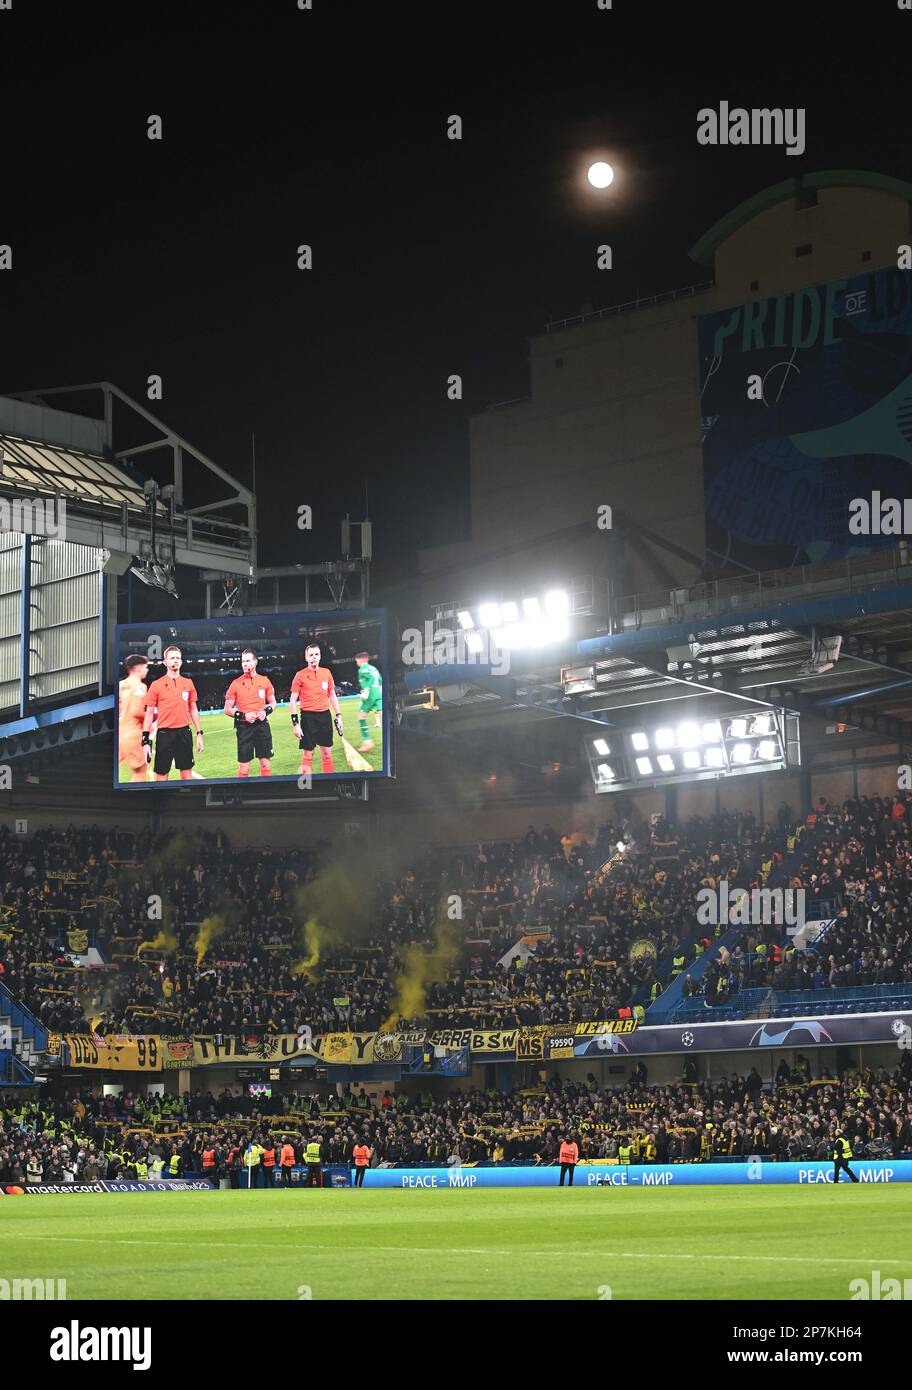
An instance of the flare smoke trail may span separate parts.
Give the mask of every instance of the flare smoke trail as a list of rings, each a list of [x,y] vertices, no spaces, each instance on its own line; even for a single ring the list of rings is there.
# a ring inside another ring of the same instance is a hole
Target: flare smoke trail
[[[462,931],[459,922],[442,919],[436,925],[434,946],[428,952],[415,945],[410,945],[401,953],[403,967],[394,984],[394,996],[390,1016],[382,1026],[384,1030],[394,1028],[401,1017],[407,1019],[424,1014],[427,988],[431,985],[448,979],[457,960],[462,942]]]

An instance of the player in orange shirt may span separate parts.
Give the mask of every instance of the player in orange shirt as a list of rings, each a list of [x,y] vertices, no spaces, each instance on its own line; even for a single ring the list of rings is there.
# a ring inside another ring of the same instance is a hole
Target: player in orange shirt
[[[250,648],[241,652],[242,675],[233,680],[226,693],[224,713],[233,719],[237,738],[238,760],[238,777],[249,777],[249,765],[253,756],[258,757],[261,776],[271,776],[272,738],[268,717],[273,711],[276,703],[275,691],[269,678],[257,675],[257,656]]]
[[[321,754],[321,770],[325,774],[334,772],[332,756],[333,724],[341,738],[343,731],[341,711],[331,671],[320,666],[321,650],[318,644],[309,644],[304,651],[306,666],[297,672],[292,682],[290,704],[293,730],[299,741],[302,757],[300,770],[302,775],[309,776],[312,770],[314,748],[319,746]],[[330,718],[330,708],[335,718]]]
[[[149,664],[146,658],[138,654],[127,656],[124,662],[127,675],[119,684],[118,753],[121,766],[127,769],[133,782],[148,780],[148,771],[145,750],[142,745],[142,737],[147,689],[145,682]]]
[[[181,780],[190,780],[194,763],[191,724],[196,734],[196,752],[202,755],[204,742],[197,702],[197,693],[193,681],[180,675],[182,659],[181,648],[171,645],[162,653],[167,673],[150,684],[147,694],[142,739],[147,763],[152,757],[151,727],[157,713],[154,766],[156,780],[166,781],[173,761]]]

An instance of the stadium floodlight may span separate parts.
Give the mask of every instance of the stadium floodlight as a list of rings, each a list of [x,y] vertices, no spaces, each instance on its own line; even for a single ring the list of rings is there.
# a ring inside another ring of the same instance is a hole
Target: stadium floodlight
[[[741,739],[745,737],[747,733],[747,720],[744,718],[737,718],[731,720],[729,724],[729,737],[734,738]]]
[[[645,732],[634,732],[631,737],[631,742],[635,751],[640,752],[645,752],[649,747],[649,741]]]
[[[499,626],[501,622],[501,609],[499,604],[494,602],[487,602],[479,606],[479,619],[480,625],[486,628],[495,628]]]
[[[533,621],[538,619],[540,615],[540,600],[536,597],[527,597],[522,600],[522,608],[526,618]]]
[[[641,776],[647,776],[652,774],[652,764],[649,757],[640,757],[636,759],[636,767]]]
[[[757,746],[757,757],[763,760],[771,760],[777,758],[780,754],[780,747],[778,741],[773,739],[762,739]]]
[[[519,618],[519,612],[517,604],[514,601],[504,602],[501,606],[501,613],[503,622],[511,624],[517,622]]]
[[[700,752],[694,749],[689,749],[683,752],[683,759],[684,767],[689,770],[693,770],[701,768],[702,764],[702,760]]]
[[[745,742],[739,742],[733,747],[731,755],[733,762],[740,764],[746,763],[750,761],[752,754],[752,749],[750,744]]]
[[[594,666],[564,667],[561,672],[561,682],[564,693],[568,695],[584,693],[594,693],[597,689],[597,680]]]
[[[764,713],[753,717],[751,728],[751,736],[768,735],[775,731],[774,717],[772,713]]]
[[[721,741],[722,736],[721,723],[717,720],[704,723],[702,727],[702,741],[705,743],[716,743]]]
[[[130,572],[143,583],[150,587],[162,590],[172,596],[177,597],[178,593],[174,581],[172,570],[155,559],[137,557],[136,562],[130,568]]]
[[[658,755],[657,759],[660,770],[667,772],[673,772],[675,768],[674,758],[669,754],[663,753]]]
[[[719,768],[725,766],[725,758],[723,748],[716,746],[712,746],[706,749],[705,756],[705,766],[712,768]]]
[[[597,770],[599,777],[602,781],[607,781],[614,780],[616,775],[612,766],[606,763],[601,763],[597,765]]]
[[[475,631],[466,632],[465,640],[468,651],[474,654],[481,653],[483,646],[483,642],[480,634]]]
[[[522,621],[494,628],[491,635],[495,643],[501,648],[541,647],[564,641],[568,634],[567,624],[561,620],[546,618],[536,622]]]
[[[675,735],[673,730],[669,727],[663,727],[656,730],[655,735],[655,744],[658,749],[667,749],[675,746]]]
[[[610,752],[610,747],[606,740],[599,738],[594,740],[593,746],[594,746],[596,752],[601,756],[607,756]]]
[[[474,623],[471,614],[468,610],[460,610],[457,614],[457,618],[463,630],[467,630],[474,627]]]
[[[677,737],[678,745],[682,748],[694,748],[701,742],[699,725],[692,721],[688,721],[679,725],[677,729]]]
[[[553,590],[546,593],[544,602],[546,612],[553,616],[567,616],[570,611],[570,597],[564,590]]]

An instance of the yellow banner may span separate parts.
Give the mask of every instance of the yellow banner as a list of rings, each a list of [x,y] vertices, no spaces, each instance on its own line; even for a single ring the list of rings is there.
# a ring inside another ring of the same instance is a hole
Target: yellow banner
[[[69,1052],[71,1066],[89,1069],[155,1072],[162,1070],[162,1052],[160,1040],[157,1036],[147,1035],[128,1037],[118,1037],[111,1035],[102,1040],[90,1034],[66,1035],[65,1039]]]
[[[469,1047],[472,1053],[487,1054],[512,1054],[515,1050],[519,1029],[492,1029],[451,1028],[429,1031],[426,1038],[427,1045],[431,1047],[440,1047],[456,1050]]]
[[[198,1035],[188,1040],[166,1039],[166,1066],[208,1066],[238,1062],[264,1063],[276,1065],[304,1055],[314,1055],[308,1034],[283,1034],[223,1036],[219,1042],[215,1037]]]
[[[515,1053],[517,1060],[545,1060],[545,1033],[533,1028],[524,1028],[518,1031]]]
[[[317,1039],[318,1050],[321,1060],[328,1063],[348,1063],[352,1062],[353,1038],[352,1033],[332,1033],[324,1035]]]

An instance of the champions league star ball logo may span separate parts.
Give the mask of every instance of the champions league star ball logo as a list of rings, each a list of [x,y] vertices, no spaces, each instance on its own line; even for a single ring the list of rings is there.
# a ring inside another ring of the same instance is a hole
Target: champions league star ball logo
[[[692,1032],[686,1030],[681,1037],[681,1042],[683,1046],[688,1048],[692,1046],[695,1040]]]
[[[795,1034],[806,1033],[814,1043],[818,1043],[822,1041],[833,1041],[832,1037],[822,1024],[812,1021],[800,1021],[788,1025],[780,1032],[767,1032],[767,1024],[755,1031],[748,1046],[778,1046],[782,1045]]]

